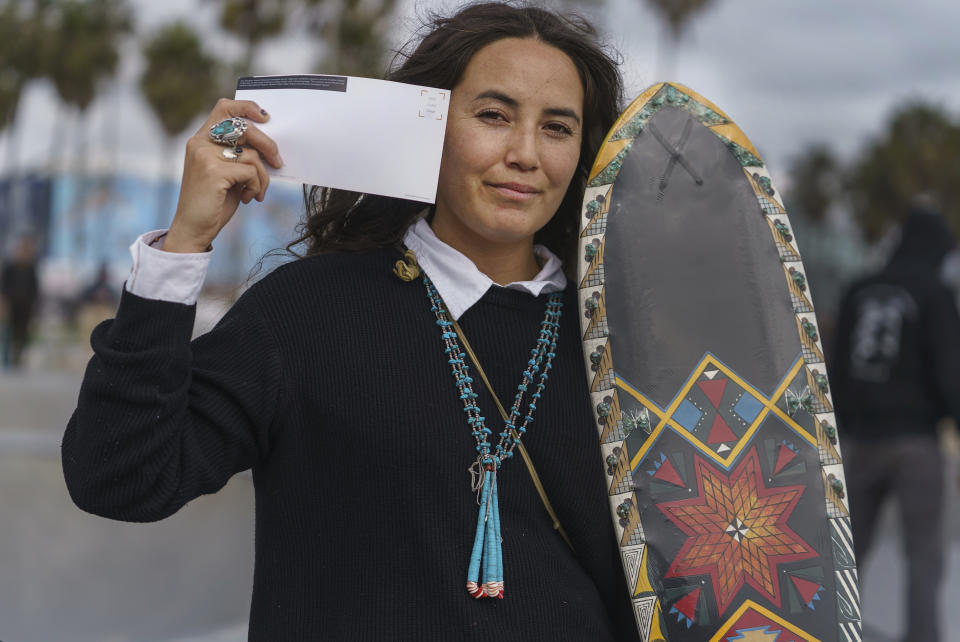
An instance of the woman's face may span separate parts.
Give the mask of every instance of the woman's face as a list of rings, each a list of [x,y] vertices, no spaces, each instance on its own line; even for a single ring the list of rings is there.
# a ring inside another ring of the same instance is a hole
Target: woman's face
[[[583,89],[576,67],[564,52],[531,38],[506,38],[485,46],[471,58],[458,85],[453,88],[442,158],[433,228],[439,238],[460,249],[492,244],[530,244],[534,233],[546,224],[558,209],[579,162],[583,113]]]

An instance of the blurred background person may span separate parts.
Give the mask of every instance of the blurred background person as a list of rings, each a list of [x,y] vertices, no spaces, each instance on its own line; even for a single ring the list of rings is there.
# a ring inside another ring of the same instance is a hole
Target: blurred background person
[[[895,248],[887,263],[878,271],[852,284],[841,304],[831,378],[838,422],[843,438],[845,472],[850,501],[854,545],[858,563],[863,564],[876,534],[879,514],[886,499],[892,498],[897,502],[908,567],[906,593],[907,618],[906,641],[936,642],[940,639],[938,606],[944,559],[943,519],[944,465],[936,425],[946,415],[960,421],[960,320],[953,291],[942,278],[944,260],[957,244],[948,224],[929,202],[916,201],[903,222]]]
[[[91,281],[85,286],[73,303],[73,311],[80,336],[87,336],[98,323],[113,316],[116,306],[119,301],[116,285],[111,278],[108,263],[104,261],[100,265]]]
[[[3,364],[5,368],[18,368],[22,365],[23,354],[28,342],[31,325],[39,298],[35,243],[32,237],[25,236],[16,243],[11,258],[4,263],[0,280],[0,291],[6,311],[6,325],[3,338]]]

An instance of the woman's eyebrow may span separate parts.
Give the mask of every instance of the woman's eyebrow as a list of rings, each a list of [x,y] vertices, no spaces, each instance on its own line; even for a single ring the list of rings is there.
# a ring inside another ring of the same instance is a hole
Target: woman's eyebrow
[[[512,107],[517,107],[519,104],[517,100],[499,91],[493,90],[488,90],[482,92],[476,96],[474,100],[479,100],[485,98],[491,98]],[[572,109],[559,107],[544,108],[544,113],[548,115],[566,117],[573,119],[580,126],[581,120],[577,114]]]
[[[573,110],[566,108],[561,108],[555,107],[553,108],[545,108],[544,113],[549,115],[572,118],[579,126],[581,124],[581,120]]]

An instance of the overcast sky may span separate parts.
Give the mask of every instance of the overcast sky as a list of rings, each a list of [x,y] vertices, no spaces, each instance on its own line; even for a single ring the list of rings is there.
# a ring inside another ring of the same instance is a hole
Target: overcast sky
[[[880,131],[893,108],[908,99],[937,101],[954,114],[960,112],[960,2],[953,0],[717,0],[689,26],[671,60],[663,56],[663,27],[641,0],[608,0],[596,23],[624,57],[623,71],[630,97],[655,81],[668,79],[680,81],[713,101],[738,123],[764,156],[774,176],[784,188],[789,160],[811,142],[826,142],[846,159]],[[90,164],[116,166],[139,173],[178,172],[181,153],[164,159],[162,132],[136,90],[142,63],[130,45],[119,78],[90,108]],[[52,141],[52,120],[61,115],[51,86],[38,82],[27,91],[20,108],[20,159],[25,166],[43,165],[53,155],[73,156],[69,141]],[[149,33],[169,20],[185,18],[208,36],[204,44],[226,57],[238,54],[238,44],[215,31],[215,3],[204,0],[130,0],[135,9],[138,32]],[[264,45],[264,71],[270,73],[295,73],[309,70],[316,53],[315,45],[301,38],[287,38]],[[456,7],[459,3],[401,0],[394,41],[404,41],[416,23],[416,8]],[[0,138],[0,156],[6,168],[8,135]]]

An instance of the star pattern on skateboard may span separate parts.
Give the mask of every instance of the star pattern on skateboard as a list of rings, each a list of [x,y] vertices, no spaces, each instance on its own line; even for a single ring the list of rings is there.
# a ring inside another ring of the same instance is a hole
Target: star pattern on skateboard
[[[803,486],[766,487],[763,482],[757,452],[752,449],[729,475],[715,469],[703,458],[695,456],[696,496],[688,499],[661,503],[657,507],[688,537],[664,577],[686,577],[694,575],[708,575],[714,588],[719,611],[723,613],[746,582],[779,608],[781,602],[780,589],[777,579],[778,564],[815,557],[817,553],[786,524],[804,490]]]

